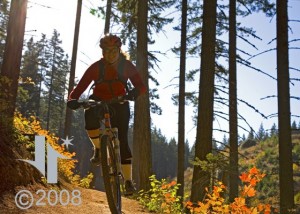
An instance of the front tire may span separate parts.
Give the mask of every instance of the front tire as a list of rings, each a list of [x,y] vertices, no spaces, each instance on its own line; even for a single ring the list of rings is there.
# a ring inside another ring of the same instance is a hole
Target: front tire
[[[114,150],[112,142],[108,136],[103,136],[101,140],[101,161],[103,177],[104,184],[108,203],[112,214],[121,214],[121,199],[120,180],[120,176],[117,171],[116,161],[115,156]]]

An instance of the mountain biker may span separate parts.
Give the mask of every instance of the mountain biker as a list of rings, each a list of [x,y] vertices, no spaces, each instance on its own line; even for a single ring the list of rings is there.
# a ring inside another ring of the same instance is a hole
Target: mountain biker
[[[127,94],[130,99],[135,100],[140,95],[146,92],[146,88],[136,68],[125,56],[121,51],[121,39],[115,35],[109,34],[102,38],[99,45],[102,50],[103,58],[93,63],[85,72],[78,84],[69,95],[68,107],[72,109],[76,109],[77,101],[84,91],[85,91],[92,81],[94,81],[95,85],[90,99],[99,101],[102,100],[106,101]],[[125,181],[125,189],[127,195],[131,195],[135,189],[132,182],[132,162],[131,164],[132,155],[128,143],[128,130],[130,114],[129,103],[125,102],[123,103],[115,103],[111,105],[112,111],[111,125],[118,128],[118,134],[120,142],[120,148],[122,169]],[[100,133],[100,110],[96,108],[85,109],[85,128],[94,148],[94,154],[90,161],[96,165],[100,164],[100,141],[99,137]],[[128,78],[134,87],[133,89],[129,91],[126,85]]]

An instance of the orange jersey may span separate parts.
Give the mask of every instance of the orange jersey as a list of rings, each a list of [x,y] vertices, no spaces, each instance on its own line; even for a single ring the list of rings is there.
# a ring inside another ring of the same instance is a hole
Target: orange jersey
[[[126,94],[126,87],[122,81],[126,83],[129,79],[135,88],[139,90],[140,94],[146,93],[146,88],[141,78],[139,73],[136,68],[129,60],[125,60],[123,69],[122,74],[124,80],[118,80],[118,64],[119,62],[114,65],[109,65],[111,64],[106,63],[104,59],[101,59],[90,66],[86,71],[77,85],[70,94],[69,99],[78,99],[81,95],[93,81],[96,82],[99,80],[100,60],[104,65],[104,76],[102,77],[103,81],[95,85],[93,90],[93,94],[102,100],[109,100],[116,96],[121,96]]]

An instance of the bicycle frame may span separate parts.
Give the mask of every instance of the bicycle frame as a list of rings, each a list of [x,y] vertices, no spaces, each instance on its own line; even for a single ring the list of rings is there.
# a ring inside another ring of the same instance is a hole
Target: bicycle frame
[[[123,179],[123,175],[121,166],[120,143],[118,137],[118,128],[113,128],[111,127],[110,118],[111,117],[109,111],[108,107],[106,104],[103,109],[104,109],[104,118],[103,120],[104,126],[102,129],[100,126],[100,143],[103,136],[108,136],[111,140],[113,142],[113,146],[116,160],[117,171],[118,175],[121,175]]]
[[[100,131],[101,159],[101,163],[103,175],[103,179],[107,197],[108,202],[111,212],[117,214],[121,213],[121,182],[123,181],[123,177],[121,168],[120,147],[118,137],[118,128],[112,128],[111,125],[110,118],[111,118],[109,109],[108,104],[104,102],[102,105],[102,108],[104,112],[104,129],[102,129],[102,135]]]
[[[112,128],[110,120],[111,117],[109,109],[109,104],[122,101],[122,100],[117,99],[109,102],[91,101],[83,102],[79,102],[80,106],[84,108],[88,108],[92,107],[101,106],[103,113],[104,118],[102,122],[103,128],[100,127],[100,142],[101,162],[102,174],[105,188],[108,202],[110,209],[113,214],[121,214],[121,185],[124,181],[121,167],[120,144],[118,137],[118,128]]]

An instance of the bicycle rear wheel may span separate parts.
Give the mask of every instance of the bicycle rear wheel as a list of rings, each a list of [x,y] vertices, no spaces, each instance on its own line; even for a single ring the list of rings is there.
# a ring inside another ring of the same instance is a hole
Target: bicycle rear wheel
[[[121,212],[121,200],[120,179],[120,175],[118,175],[115,156],[114,150],[112,142],[108,136],[103,136],[101,140],[101,161],[103,177],[104,184],[108,203],[112,214],[120,214]]]

